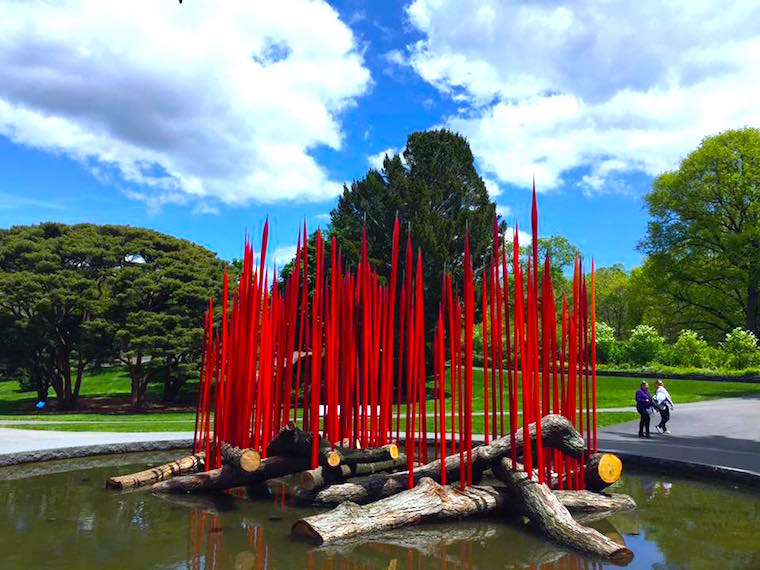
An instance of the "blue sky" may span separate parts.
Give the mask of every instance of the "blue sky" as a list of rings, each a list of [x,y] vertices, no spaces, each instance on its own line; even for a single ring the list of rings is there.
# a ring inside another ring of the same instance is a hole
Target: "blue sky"
[[[462,132],[470,140],[478,169],[511,226],[515,218],[527,230],[532,175],[539,191],[540,235],[563,234],[602,266],[620,262],[630,268],[642,260],[635,247],[648,221],[643,199],[657,173],[671,168],[705,136],[735,127],[760,125],[760,77],[752,63],[760,60],[760,10],[756,2],[740,2],[726,11],[719,2],[627,3],[560,2],[348,1],[214,2],[209,1],[105,3],[95,0],[65,0],[55,3],[29,1],[0,4],[0,227],[45,221],[113,223],[148,227],[201,243],[228,259],[240,255],[245,231],[258,235],[267,214],[272,222],[274,256],[284,261],[295,246],[298,224],[324,225],[343,183],[362,177],[386,150],[400,151],[409,132],[443,126]]]

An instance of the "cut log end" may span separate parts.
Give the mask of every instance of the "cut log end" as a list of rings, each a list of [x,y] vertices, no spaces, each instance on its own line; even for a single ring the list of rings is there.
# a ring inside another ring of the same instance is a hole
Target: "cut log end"
[[[399,452],[398,447],[396,444],[392,443],[386,446],[390,455],[390,458],[396,460],[399,456]]]
[[[600,491],[619,480],[622,474],[622,462],[619,457],[611,453],[598,453],[590,456],[587,462],[585,473],[586,473],[586,487],[593,491]]]
[[[261,459],[260,454],[256,451],[251,449],[247,449],[242,453],[240,460],[240,469],[246,472],[254,472],[258,470],[261,464]]]
[[[331,467],[338,467],[341,463],[342,458],[339,452],[332,450],[327,455],[327,464]]]

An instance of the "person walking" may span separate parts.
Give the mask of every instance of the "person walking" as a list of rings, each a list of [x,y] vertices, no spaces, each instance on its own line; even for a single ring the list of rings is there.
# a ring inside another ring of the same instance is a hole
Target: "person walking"
[[[653,401],[659,412],[661,417],[660,423],[656,426],[657,431],[661,433],[669,433],[666,424],[670,418],[670,411],[674,409],[674,405],[669,393],[665,387],[663,381],[659,379],[656,382],[656,390],[653,397]]]
[[[640,415],[640,419],[638,436],[643,437],[650,438],[650,417],[653,405],[651,396],[649,392],[649,387],[647,381],[642,381],[639,390],[635,393],[636,409]]]

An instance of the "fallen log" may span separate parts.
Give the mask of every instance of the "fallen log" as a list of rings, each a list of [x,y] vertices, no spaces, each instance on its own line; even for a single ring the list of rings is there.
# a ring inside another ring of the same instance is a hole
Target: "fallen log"
[[[375,474],[361,481],[330,485],[316,492],[308,490],[296,493],[297,502],[319,506],[329,506],[345,501],[350,501],[363,504],[398,493],[408,488],[408,471],[402,471],[392,474]],[[558,415],[548,415],[542,418],[542,446],[557,449],[572,457],[582,457],[585,444],[568,419]],[[473,481],[479,481],[483,471],[490,468],[493,463],[511,454],[511,443],[509,435],[492,441],[489,445],[480,446],[473,449]],[[436,460],[414,469],[414,478],[415,484],[423,478],[428,477],[440,482],[441,460]],[[459,454],[446,457],[445,463],[447,482],[453,482],[459,480],[460,466]],[[517,455],[522,455],[523,443],[522,431],[517,431],[515,439]],[[536,434],[535,423],[531,423],[529,432],[532,442],[535,442]]]
[[[497,508],[503,496],[491,488],[469,487],[463,490],[450,486],[442,486],[429,478],[422,478],[417,486],[396,495],[362,506],[352,502],[344,502],[331,511],[304,518],[295,522],[291,530],[293,536],[300,537],[316,544],[320,544],[367,533],[387,530],[431,520],[442,521],[457,519],[478,513],[491,511]]]
[[[225,465],[221,468],[206,472],[178,477],[157,483],[151,488],[154,493],[178,493],[217,492],[236,487],[253,485],[265,480],[301,472],[309,467],[309,459],[302,457],[275,456],[262,459],[258,470],[250,473],[242,471],[231,465]]]
[[[554,490],[553,493],[568,510],[574,514],[578,513],[621,512],[632,510],[636,508],[636,503],[630,496],[622,494],[606,494],[594,492],[587,490],[572,491],[568,490]]]
[[[627,564],[632,560],[633,554],[628,548],[619,544],[595,530],[584,526],[574,520],[569,511],[548,487],[530,479],[525,472],[511,471],[507,459],[503,459],[493,467],[494,475],[506,484],[506,493],[510,498],[504,501],[517,513],[527,517],[533,526],[543,534],[558,544],[585,553],[597,556],[619,564]]]
[[[619,457],[611,453],[599,453],[590,455],[587,460],[585,468],[585,480],[586,488],[592,491],[600,491],[614,483],[619,479],[622,473],[622,462]]]
[[[261,462],[260,454],[255,450],[248,448],[239,448],[223,442],[220,447],[220,452],[223,464],[231,465],[245,472],[253,472],[258,470]]]
[[[483,486],[472,486],[462,490],[454,486],[443,486],[428,478],[423,478],[416,487],[363,506],[347,501],[340,504],[333,510],[298,520],[292,527],[292,534],[318,544],[337,541],[367,533],[373,533],[428,521],[438,522],[509,510],[524,515],[533,520],[532,514],[536,507],[524,508],[521,504],[517,509],[510,502],[516,499],[515,491],[510,488]],[[576,512],[598,512],[606,509],[610,512],[631,507],[633,500],[627,496],[613,497],[600,495],[597,504],[592,493],[567,491],[555,496],[546,486],[529,481],[531,485],[545,490],[550,499],[539,498],[551,502],[553,509],[562,509],[573,520],[565,503]],[[623,555],[608,552],[604,557],[612,560]],[[563,546],[574,546],[570,541],[553,539]],[[601,555],[601,550],[594,551],[586,547],[583,551]],[[599,537],[592,537],[604,541],[603,536],[594,531]],[[567,524],[567,520],[559,519],[558,523]],[[574,522],[573,526],[588,530]],[[535,500],[532,495],[527,500]],[[517,502],[523,501],[517,496]]]
[[[322,488],[330,484],[354,477],[366,476],[378,473],[400,469],[406,467],[406,458],[403,454],[394,459],[369,463],[357,463],[353,465],[342,465],[333,468],[320,466],[314,469],[307,470],[295,476],[300,489],[311,491]]]
[[[275,436],[269,443],[266,450],[267,457],[280,456],[296,456],[310,459],[312,455],[313,434],[302,430],[296,426],[295,422],[289,421]],[[319,464],[323,466],[336,467],[341,464],[341,456],[331,445],[326,439],[320,438],[318,449]]]
[[[111,477],[106,481],[106,487],[113,489],[120,490],[134,488],[168,479],[176,475],[198,471],[203,465],[205,454],[202,452],[186,457],[185,457],[169,463],[135,473],[126,475]]]

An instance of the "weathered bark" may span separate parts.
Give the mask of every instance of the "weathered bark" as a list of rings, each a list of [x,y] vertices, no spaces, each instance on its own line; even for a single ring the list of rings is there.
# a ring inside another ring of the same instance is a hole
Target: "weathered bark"
[[[344,464],[334,468],[321,466],[301,473],[296,476],[300,488],[307,491],[313,491],[324,487],[330,484],[354,477],[367,476],[372,474],[406,468],[406,458],[403,454],[394,459],[369,463],[357,463],[353,465],[346,465]]]
[[[342,503],[332,511],[300,519],[292,526],[292,534],[318,544],[372,532],[387,530],[431,520],[440,521],[452,520],[496,509],[503,497],[491,488],[469,487],[464,490],[449,486],[442,486],[429,478],[423,478],[418,485],[397,495],[362,506],[351,502]]]
[[[294,524],[291,533],[319,544],[344,539],[361,534],[377,532],[428,521],[443,521],[499,512],[514,512],[534,519],[536,510],[546,511],[548,507],[532,505],[533,495],[524,499],[511,488],[484,486],[471,486],[463,491],[454,486],[442,486],[428,478],[423,478],[416,487],[364,506],[348,501],[342,502],[333,510],[301,519]],[[597,495],[587,491],[578,492],[566,491],[554,494],[543,485],[529,481],[530,485],[543,489],[550,499],[540,497],[540,501],[550,501],[551,511],[561,509],[572,520],[569,510],[580,513],[601,512],[609,513],[632,508],[635,504],[630,497]],[[566,540],[557,542],[564,546],[574,545]],[[620,554],[612,555],[608,552],[604,557],[613,559]],[[585,547],[585,552],[600,553]],[[566,520],[559,518],[558,523],[567,524]],[[573,527],[584,528],[573,521]],[[600,537],[592,535],[591,542]]]
[[[519,514],[526,516],[537,530],[561,546],[569,547],[581,552],[601,557],[615,563],[626,564],[632,560],[633,554],[628,548],[617,543],[593,529],[583,526],[573,519],[569,511],[555,494],[546,486],[529,479],[525,472],[511,471],[506,460],[502,461],[493,467],[494,474],[506,484],[506,494],[510,495],[506,503]]]
[[[341,456],[341,464],[351,465],[373,463],[383,462],[397,459],[399,455],[398,447],[392,443],[381,447],[362,449],[338,448],[337,449]]]
[[[398,493],[408,488],[408,471],[404,471],[391,474],[375,474],[361,481],[332,485],[316,492],[306,490],[295,495],[298,502],[324,506],[336,504],[346,500],[363,504]],[[567,419],[558,415],[547,415],[542,420],[542,440],[544,447],[555,448],[572,457],[582,457],[584,442]],[[479,482],[481,474],[495,462],[511,454],[511,444],[509,435],[490,442],[490,444],[473,448],[473,480]],[[441,460],[436,460],[414,469],[414,478],[415,484],[425,476],[440,482]],[[459,480],[460,466],[460,456],[456,454],[446,458],[445,463],[447,482],[453,482]],[[522,454],[523,444],[522,430],[516,434],[515,443],[518,456]],[[535,422],[529,425],[531,441],[535,442],[536,435]]]
[[[602,512],[607,513],[628,511],[635,509],[636,505],[635,501],[628,495],[622,494],[606,494],[594,492],[587,490],[572,491],[568,490],[554,490],[553,493],[568,510],[573,514]]]
[[[588,457],[585,468],[585,480],[586,488],[592,491],[601,491],[618,480],[622,473],[622,462],[616,455],[609,453],[597,453]]]
[[[169,463],[135,473],[131,474],[113,477],[109,478],[106,482],[106,486],[110,488],[119,490],[139,487],[145,485],[168,479],[176,475],[198,471],[203,465],[205,454],[201,451],[200,453],[179,459]]]
[[[275,456],[261,460],[259,469],[255,472],[247,473],[229,465],[225,465],[221,468],[202,473],[183,476],[157,483],[152,488],[153,492],[160,493],[178,493],[217,492],[236,487],[252,485],[265,480],[301,472],[308,468],[309,459],[301,457]]]
[[[222,463],[231,465],[245,472],[253,472],[258,470],[261,462],[261,457],[257,451],[249,448],[243,449],[233,446],[223,442],[220,447],[220,452],[222,459]]]

